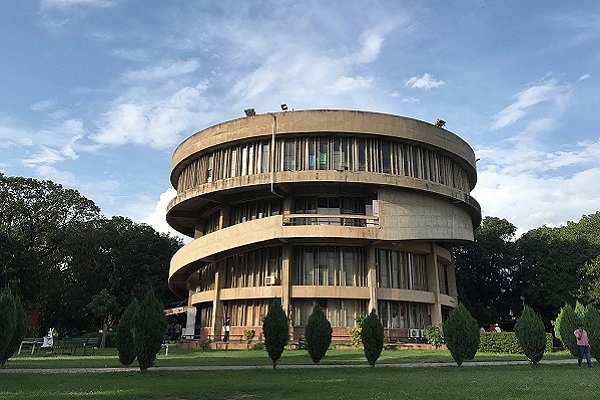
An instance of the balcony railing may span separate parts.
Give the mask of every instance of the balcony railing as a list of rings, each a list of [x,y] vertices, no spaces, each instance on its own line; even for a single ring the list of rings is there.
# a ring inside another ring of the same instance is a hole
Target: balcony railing
[[[292,214],[283,216],[283,226],[322,225],[354,227],[379,227],[379,219],[375,216],[356,215],[340,214]]]

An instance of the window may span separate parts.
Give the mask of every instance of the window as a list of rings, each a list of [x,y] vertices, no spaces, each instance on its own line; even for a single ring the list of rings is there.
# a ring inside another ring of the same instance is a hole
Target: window
[[[365,249],[360,247],[334,246],[293,246],[292,269],[292,282],[296,285],[323,286],[366,286],[367,279],[366,272],[366,260]]]
[[[426,263],[426,259],[425,255],[406,252],[382,249],[378,249],[376,253],[378,286],[384,288],[393,288],[415,290],[427,291],[428,287]]]

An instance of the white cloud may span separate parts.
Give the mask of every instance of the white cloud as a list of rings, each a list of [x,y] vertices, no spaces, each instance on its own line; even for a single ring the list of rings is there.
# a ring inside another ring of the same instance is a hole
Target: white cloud
[[[360,89],[364,89],[372,87],[374,83],[374,78],[367,78],[360,76],[354,77],[341,77],[336,80],[333,85],[329,86],[330,91],[336,93],[340,93]]]
[[[519,228],[518,235],[543,225],[558,226],[568,221],[576,221],[583,215],[599,211],[600,195],[596,184],[600,179],[600,141],[579,143],[577,148],[572,151],[545,152],[534,148],[535,142],[514,140],[504,147],[497,146],[476,150],[476,154],[480,157],[477,186],[472,194],[482,206],[483,215],[505,218]],[[576,171],[570,174],[565,169],[574,167]]]
[[[50,100],[44,100],[35,103],[30,106],[31,109],[35,111],[47,111],[52,108],[54,107],[54,102]]]
[[[144,69],[127,72],[123,75],[123,78],[129,80],[162,80],[189,74],[198,70],[200,64],[197,59],[193,59],[184,61],[163,60],[159,65]]]
[[[121,145],[127,143],[146,145],[156,148],[170,148],[175,145],[181,133],[186,133],[198,127],[198,115],[207,102],[201,97],[207,85],[204,81],[194,86],[187,86],[173,93],[167,94],[168,97],[164,98],[158,93],[152,94],[160,98],[152,98],[152,95],[143,90],[133,89],[122,98],[116,100],[113,105],[104,115],[97,132],[91,136],[92,141],[105,145]]]
[[[552,102],[559,105],[563,102],[565,97],[568,93],[569,87],[564,85],[560,85],[555,79],[551,79],[543,81],[539,84],[528,88],[518,93],[513,96],[514,102],[506,107],[494,116],[491,128],[496,129],[502,128],[508,126],[525,117],[529,109],[541,103]]]
[[[172,188],[167,188],[161,195],[152,213],[143,218],[140,222],[150,225],[158,232],[167,233],[180,238],[189,243],[191,239],[182,235],[170,227],[166,221],[166,212],[168,204],[176,195],[176,190]]]
[[[51,166],[47,165],[38,165],[40,166],[35,166],[36,176],[43,180],[50,180],[56,183],[59,183],[64,186],[69,186],[77,184],[77,180],[72,172],[66,171],[61,171]]]
[[[591,75],[588,73],[587,73],[583,75],[578,78],[578,81],[582,81],[590,79]]]
[[[115,1],[111,0],[42,0],[40,4],[42,8],[64,8],[86,6],[93,7],[106,8],[115,6]]]
[[[439,87],[445,84],[445,81],[437,80],[432,76],[425,72],[422,76],[414,76],[406,81],[405,86],[412,88],[422,89],[427,90]]]

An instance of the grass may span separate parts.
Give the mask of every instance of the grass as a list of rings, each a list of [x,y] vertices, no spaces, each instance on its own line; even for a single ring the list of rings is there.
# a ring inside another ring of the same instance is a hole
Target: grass
[[[250,399],[412,399],[432,398],[440,399],[558,399],[593,398],[600,388],[599,368],[577,368],[574,360],[571,364],[515,365],[456,367],[447,351],[384,351],[375,368],[366,367],[366,361],[362,352],[353,350],[329,350],[321,364],[330,365],[350,364],[356,366],[341,368],[323,368],[219,370],[181,371],[151,370],[146,374],[137,371],[75,374],[0,373],[0,399],[162,399],[172,400],[213,399],[245,400]],[[157,366],[176,366],[187,365],[258,366],[272,364],[264,351],[231,350],[227,351],[203,351],[175,349],[171,348],[168,356],[161,355],[157,360]],[[94,356],[63,356],[41,357],[22,355],[10,359],[6,368],[120,367],[114,349],[103,349]],[[284,352],[280,365],[313,364],[305,351],[292,350]],[[477,354],[475,361],[525,360],[523,355]],[[396,368],[384,364],[429,363],[448,362],[448,367]],[[549,353],[543,360],[571,358],[567,353]]]

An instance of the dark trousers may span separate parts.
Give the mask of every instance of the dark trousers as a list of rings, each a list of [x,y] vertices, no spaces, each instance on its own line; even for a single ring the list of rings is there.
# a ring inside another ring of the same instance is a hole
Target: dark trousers
[[[578,345],[578,366],[581,366],[582,360],[584,356],[587,360],[587,364],[588,368],[592,367],[590,350],[590,346],[588,345],[586,346]]]

